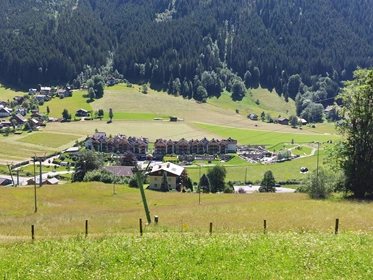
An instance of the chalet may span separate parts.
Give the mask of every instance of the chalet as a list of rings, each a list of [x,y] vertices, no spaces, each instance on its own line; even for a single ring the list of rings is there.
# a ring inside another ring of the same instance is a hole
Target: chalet
[[[5,120],[1,120],[0,123],[0,128],[11,127],[12,125],[13,124],[9,121]]]
[[[5,107],[7,106],[7,102],[3,101],[0,100],[0,106]]]
[[[133,171],[132,171],[135,166],[105,166],[104,168],[113,173],[117,176],[122,177],[126,177],[128,178],[134,175]]]
[[[278,123],[284,125],[288,125],[289,120],[287,118],[283,117],[279,117],[277,120]]]
[[[21,114],[17,114],[15,115],[12,117],[11,117],[10,121],[15,120],[17,123],[17,125],[22,125],[26,123],[27,121]]]
[[[62,98],[67,97],[73,96],[72,95],[72,94],[70,90],[66,89],[58,89],[57,93],[58,97]]]
[[[109,77],[106,82],[106,83],[108,86],[112,86],[116,84],[117,84],[117,79],[116,79],[113,77]]]
[[[302,123],[300,124],[305,125],[308,123],[307,120],[306,120],[302,118],[298,118],[298,123]]]
[[[0,118],[9,117],[11,115],[12,111],[12,109],[2,106],[0,106]]]
[[[38,94],[40,95],[35,95],[35,99],[40,102],[41,101],[45,101],[46,97],[46,95]]]
[[[43,114],[38,112],[35,112],[31,114],[31,117],[37,119],[41,120],[45,117],[44,116]]]
[[[22,96],[16,96],[12,99],[19,105],[21,105],[23,103],[24,99],[24,97]]]
[[[184,168],[182,167],[169,162],[165,162],[167,163],[159,164],[153,166],[152,170],[148,173],[149,177],[149,189],[160,190],[163,176],[164,172],[165,174],[166,172],[169,189],[176,189],[179,181],[179,179],[184,170]]]
[[[30,88],[29,91],[29,95],[35,95],[37,93],[37,89]]]
[[[26,116],[27,114],[27,109],[25,108],[19,107],[15,109],[16,114],[21,114],[19,115]]]
[[[257,121],[258,119],[258,115],[254,113],[250,114],[249,113],[248,118],[251,120]]]
[[[40,95],[49,95],[51,90],[51,87],[41,87],[40,90]]]
[[[76,111],[76,116],[82,116],[80,117],[88,116],[88,111],[84,109],[81,108]]]
[[[0,178],[0,185],[2,186],[13,185],[13,184],[12,180],[11,180],[7,178]]]

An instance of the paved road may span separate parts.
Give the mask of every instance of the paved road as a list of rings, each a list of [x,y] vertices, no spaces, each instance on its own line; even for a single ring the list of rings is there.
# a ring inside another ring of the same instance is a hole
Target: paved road
[[[261,186],[250,186],[252,187],[246,186],[234,186],[235,192],[239,193],[238,192],[240,188],[244,189],[246,192],[247,193],[251,193],[258,192],[260,187]],[[276,188],[276,193],[294,193],[295,191],[295,189],[279,187],[280,188]]]

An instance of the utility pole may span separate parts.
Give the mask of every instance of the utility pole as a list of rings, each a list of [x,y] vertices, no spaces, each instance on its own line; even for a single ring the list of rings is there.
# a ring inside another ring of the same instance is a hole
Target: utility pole
[[[34,167],[34,204],[35,206],[34,211],[36,214],[37,210],[37,202],[36,187],[36,167],[35,163],[36,161],[36,157],[37,156],[33,157]]]
[[[246,166],[245,173],[245,180],[244,184],[246,184],[247,180],[247,168]]]
[[[319,187],[319,178],[318,174],[319,166],[319,152],[320,142],[317,142],[318,147],[317,152],[317,160],[316,173],[317,183],[317,187]]]

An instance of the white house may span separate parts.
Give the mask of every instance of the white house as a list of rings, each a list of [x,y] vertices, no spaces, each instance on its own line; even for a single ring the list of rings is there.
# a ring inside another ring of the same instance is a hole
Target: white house
[[[165,173],[166,173],[169,186],[169,189],[176,189],[178,180],[181,174],[183,173],[184,169],[183,167],[179,166],[169,162],[165,162],[167,163],[158,164],[153,166],[152,171],[148,172],[149,178],[149,187],[150,189],[159,190],[161,189],[161,185],[164,172]]]

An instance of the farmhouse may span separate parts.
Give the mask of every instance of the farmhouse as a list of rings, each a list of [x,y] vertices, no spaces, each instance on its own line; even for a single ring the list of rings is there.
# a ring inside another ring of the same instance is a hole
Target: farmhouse
[[[254,113],[250,114],[249,113],[248,118],[251,120],[257,121],[258,119],[258,115]]]
[[[283,117],[279,117],[277,120],[278,123],[284,125],[288,125],[289,120],[287,118]]]
[[[66,89],[58,89],[57,93],[58,97],[62,98],[72,96],[72,94],[70,90]]]
[[[21,114],[17,114],[15,115],[10,119],[11,121],[14,120],[16,121],[18,125],[22,125],[26,123],[27,121]]]
[[[82,109],[78,109],[76,112],[76,116],[83,116],[81,117],[85,116],[88,116],[88,111],[84,109],[80,108]]]
[[[39,101],[45,101],[46,96],[41,94],[37,95],[35,95],[36,100]]]
[[[12,99],[19,105],[21,105],[23,103],[24,99],[24,97],[22,96],[16,96]]]
[[[40,90],[40,94],[43,95],[49,95],[50,91],[51,91],[51,87],[41,87]]]
[[[11,115],[12,111],[12,109],[2,106],[0,106],[0,118],[7,117],[9,117]]]
[[[37,89],[30,88],[29,91],[29,95],[35,95],[37,93]]]
[[[184,170],[184,168],[182,167],[169,162],[165,162],[167,163],[159,164],[155,165],[152,169],[153,170],[148,173],[149,177],[149,189],[160,190],[163,176],[164,173],[166,173],[169,186],[169,189],[176,189],[180,179],[180,177]]]
[[[126,152],[131,152],[139,158],[145,157],[148,150],[148,139],[146,138],[127,137],[124,135],[117,135],[111,138],[107,137],[105,132],[97,132],[91,137],[87,137],[85,143],[86,149],[93,149],[99,152],[109,152],[120,153],[122,154]]]

